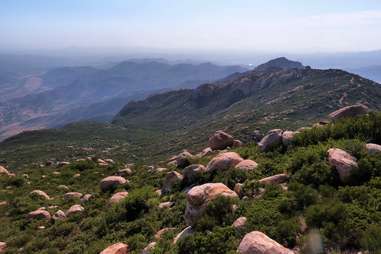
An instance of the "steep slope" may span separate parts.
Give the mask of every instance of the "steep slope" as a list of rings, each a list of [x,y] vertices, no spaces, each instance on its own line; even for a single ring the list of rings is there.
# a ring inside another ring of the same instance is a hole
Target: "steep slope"
[[[117,113],[123,105],[120,100],[124,99],[124,105],[131,99],[142,99],[148,94],[157,92],[161,90],[182,87],[193,87],[207,81],[216,80],[245,69],[238,66],[219,66],[207,63],[198,65],[186,64],[177,64],[173,65],[159,62],[136,62],[128,61],[104,70],[88,67],[67,67],[51,70],[40,77],[42,91],[0,102],[0,139],[24,130],[52,127],[68,123],[72,120],[101,119],[109,118]],[[76,112],[75,117],[64,117],[72,112]],[[106,103],[109,107],[98,107],[102,103]],[[89,108],[93,110],[87,110],[82,108]]]

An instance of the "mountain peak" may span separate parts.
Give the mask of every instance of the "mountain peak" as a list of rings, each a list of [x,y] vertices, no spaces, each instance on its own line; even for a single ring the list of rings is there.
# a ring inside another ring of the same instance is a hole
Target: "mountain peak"
[[[267,62],[256,67],[255,70],[258,71],[266,71],[270,69],[276,68],[285,69],[302,69],[305,67],[299,62],[290,60],[285,57],[280,57],[275,59],[274,59]]]

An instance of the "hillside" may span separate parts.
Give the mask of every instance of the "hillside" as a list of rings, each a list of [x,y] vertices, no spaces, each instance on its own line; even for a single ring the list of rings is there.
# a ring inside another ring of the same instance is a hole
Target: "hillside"
[[[278,142],[269,150],[262,151],[263,146],[250,142],[238,148],[209,152],[205,154],[180,156],[168,164],[151,162],[154,166],[130,163],[130,159],[108,160],[113,153],[99,157],[88,158],[75,155],[67,162],[51,161],[43,165],[30,165],[14,175],[10,166],[9,172],[3,168],[0,177],[0,216],[2,227],[0,234],[0,247],[6,249],[5,253],[61,253],[68,254],[91,253],[116,253],[107,251],[118,249],[123,253],[161,253],[247,254],[246,249],[264,248],[257,254],[271,253],[380,253],[381,215],[378,205],[380,197],[380,162],[381,146],[367,143],[381,143],[381,113],[372,113],[358,118],[347,118],[327,125],[304,130],[289,139]],[[49,139],[59,133],[51,131]],[[24,139],[21,135],[12,141]],[[220,142],[229,137],[215,139]]]
[[[172,64],[148,61],[140,62],[126,61],[105,69],[99,69],[91,67],[64,67],[51,70],[41,75],[32,76],[34,83],[29,85],[37,88],[29,92],[26,84],[19,87],[25,91],[16,93],[15,88],[16,84],[7,84],[14,90],[10,91],[4,89],[3,92],[10,95],[9,99],[0,99],[0,140],[13,135],[22,131],[60,126],[74,121],[94,119],[101,120],[110,119],[131,99],[142,99],[151,94],[175,88],[193,87],[204,82],[217,80],[236,72],[244,71],[244,68],[237,66],[220,66],[207,63],[195,65],[191,64]],[[4,75],[4,82],[11,82],[10,78]],[[15,93],[19,96],[11,96]]]
[[[320,70],[308,68],[278,68],[271,65],[264,71],[255,70],[239,74],[232,75],[217,82],[203,85],[195,89],[184,89],[155,95],[141,101],[131,102],[125,106],[115,118],[112,125],[119,140],[114,140],[104,125],[98,125],[96,130],[99,137],[104,137],[104,141],[96,144],[100,148],[94,147],[99,153],[106,147],[116,145],[120,143],[132,143],[144,150],[141,154],[135,152],[136,160],[144,162],[148,160],[160,160],[185,148],[192,150],[201,149],[210,134],[219,129],[223,129],[235,135],[245,141],[251,141],[255,129],[259,129],[263,132],[273,128],[281,127],[297,129],[302,126],[324,120],[328,113],[344,106],[358,103],[362,103],[368,106],[373,110],[379,110],[381,106],[381,87],[377,84],[361,77],[341,70]],[[21,151],[24,155],[21,160],[26,161],[33,159],[44,159],[58,155],[58,159],[64,160],[70,153],[60,151],[62,147],[73,146],[75,150],[80,152],[82,147],[93,147],[92,126],[88,128],[86,123],[77,125],[76,135],[81,135],[81,143],[77,142],[76,138],[71,138],[73,127],[58,129],[56,135],[49,136],[49,130],[23,134],[12,138],[0,144],[0,156],[8,161],[11,165],[22,164],[13,151]],[[37,146],[46,152],[36,157],[31,148]],[[113,154],[117,158],[123,157],[123,152]],[[33,138],[37,134],[39,138]]]

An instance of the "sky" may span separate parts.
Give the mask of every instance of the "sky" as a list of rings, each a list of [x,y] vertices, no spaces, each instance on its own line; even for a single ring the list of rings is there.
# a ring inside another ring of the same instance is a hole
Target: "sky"
[[[375,0],[172,0],[0,0],[0,50],[29,49],[99,48],[140,48],[182,51],[204,51],[277,52],[303,53],[368,51],[381,49],[381,0]]]

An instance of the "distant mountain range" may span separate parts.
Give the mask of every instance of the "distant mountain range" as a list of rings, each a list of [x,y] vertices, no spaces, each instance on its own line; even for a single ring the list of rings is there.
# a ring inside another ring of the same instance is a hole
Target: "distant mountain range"
[[[25,130],[62,126],[70,122],[90,119],[103,120],[110,120],[130,99],[140,99],[150,94],[169,89],[193,87],[203,83],[220,79],[233,73],[245,71],[245,68],[238,66],[218,66],[210,63],[196,64],[171,64],[163,62],[147,61],[125,61],[106,69],[100,69],[92,67],[66,67],[53,69],[45,73],[23,76],[5,75],[1,76],[1,93],[9,95],[0,99],[0,139],[13,135]]]
[[[215,82],[208,82],[196,88],[182,89],[160,93],[138,101],[130,101],[114,118],[111,124],[104,125],[85,122],[70,125],[61,129],[45,130],[21,134],[7,140],[0,145],[0,150],[9,151],[23,146],[24,158],[28,158],[28,147],[32,146],[41,148],[41,157],[55,156],[64,157],[64,147],[71,147],[81,155],[83,147],[94,147],[100,153],[113,148],[113,155],[134,159],[155,158],[162,158],[186,148],[193,149],[201,149],[210,134],[221,128],[244,140],[257,129],[264,131],[274,128],[285,128],[294,129],[323,120],[331,112],[344,106],[361,103],[374,110],[381,110],[381,86],[377,83],[346,71],[336,69],[320,70],[304,66],[300,63],[279,58],[259,66],[253,70],[233,74]]]
[[[368,78],[375,81],[379,83],[381,83],[381,65],[373,65],[375,66],[362,67],[360,68],[350,69],[351,72],[355,73]]]

